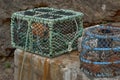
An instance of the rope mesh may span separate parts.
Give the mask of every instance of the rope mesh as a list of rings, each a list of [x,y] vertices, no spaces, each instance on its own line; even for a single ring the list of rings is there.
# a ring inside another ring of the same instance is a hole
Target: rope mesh
[[[82,51],[80,56],[81,64],[81,70],[87,74],[95,77],[112,77],[118,75],[120,75],[120,68],[119,70],[120,66],[120,28],[108,26],[98,25],[100,26],[95,26],[91,27],[87,30],[84,33],[82,43]]]
[[[27,43],[26,50],[31,52],[34,53],[39,54],[43,56],[50,57],[54,57],[69,51],[74,50],[77,48],[77,38],[81,36],[82,32],[82,18],[83,14],[81,13],[70,10],[57,9],[49,8],[34,8],[36,9],[32,9],[25,11],[17,12],[12,15],[11,24],[11,28],[12,44],[13,46],[25,50],[26,34],[28,27],[30,27],[28,39]],[[31,26],[28,26],[29,21],[31,22]]]

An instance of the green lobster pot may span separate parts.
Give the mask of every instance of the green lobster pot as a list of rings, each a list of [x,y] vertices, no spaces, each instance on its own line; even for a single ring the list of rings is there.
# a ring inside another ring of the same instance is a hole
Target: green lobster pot
[[[11,18],[11,33],[12,43],[13,47],[14,47],[30,52],[38,54],[42,56],[50,57],[54,57],[65,53],[69,51],[71,51],[77,49],[77,39],[82,35],[83,27],[82,16],[83,18],[83,13],[77,12],[71,10],[57,9],[51,8],[47,8],[41,7],[43,8],[37,8],[24,11],[22,11],[14,13],[13,14]]]

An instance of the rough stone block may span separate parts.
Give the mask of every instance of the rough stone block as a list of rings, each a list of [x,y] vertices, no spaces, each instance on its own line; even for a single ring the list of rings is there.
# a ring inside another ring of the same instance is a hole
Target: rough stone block
[[[51,58],[50,60],[50,58],[42,57],[38,55],[29,53],[30,52],[25,52],[19,49],[16,49],[15,53],[15,57],[14,61],[15,65],[15,71],[14,76],[15,80],[20,80],[20,75],[21,67],[23,60],[24,55],[26,56],[23,68],[22,75],[22,80],[120,80],[120,79],[119,75],[118,77],[110,78],[94,78],[86,76],[82,71],[80,71],[79,53],[76,51],[74,51],[68,54],[65,54],[61,56],[55,58]]]

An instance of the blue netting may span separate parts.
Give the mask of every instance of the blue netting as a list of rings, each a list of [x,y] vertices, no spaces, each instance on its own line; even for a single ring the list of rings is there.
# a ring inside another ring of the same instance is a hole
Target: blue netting
[[[115,76],[120,74],[120,28],[110,26],[106,26],[100,25],[99,26],[95,26],[88,28],[90,29],[85,30],[83,37],[82,44],[82,51],[80,55],[81,67],[81,71],[82,69],[85,73],[95,77],[108,77]]]

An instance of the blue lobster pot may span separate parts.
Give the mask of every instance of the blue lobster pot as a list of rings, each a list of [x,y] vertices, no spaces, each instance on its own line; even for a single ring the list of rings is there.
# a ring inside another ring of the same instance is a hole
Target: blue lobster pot
[[[111,39],[104,38],[106,39],[102,38],[99,38],[98,41],[98,47],[101,48],[107,48],[112,47],[112,44],[111,44],[113,40]],[[110,29],[100,29],[99,32],[103,33],[103,35],[109,34],[112,33]]]
[[[111,77],[116,76],[120,74],[120,28],[116,27],[109,26],[97,25],[96,26],[92,26],[86,30],[84,32],[82,42],[82,50],[80,54],[81,67],[80,67],[82,71],[86,74],[90,76],[97,77]]]

